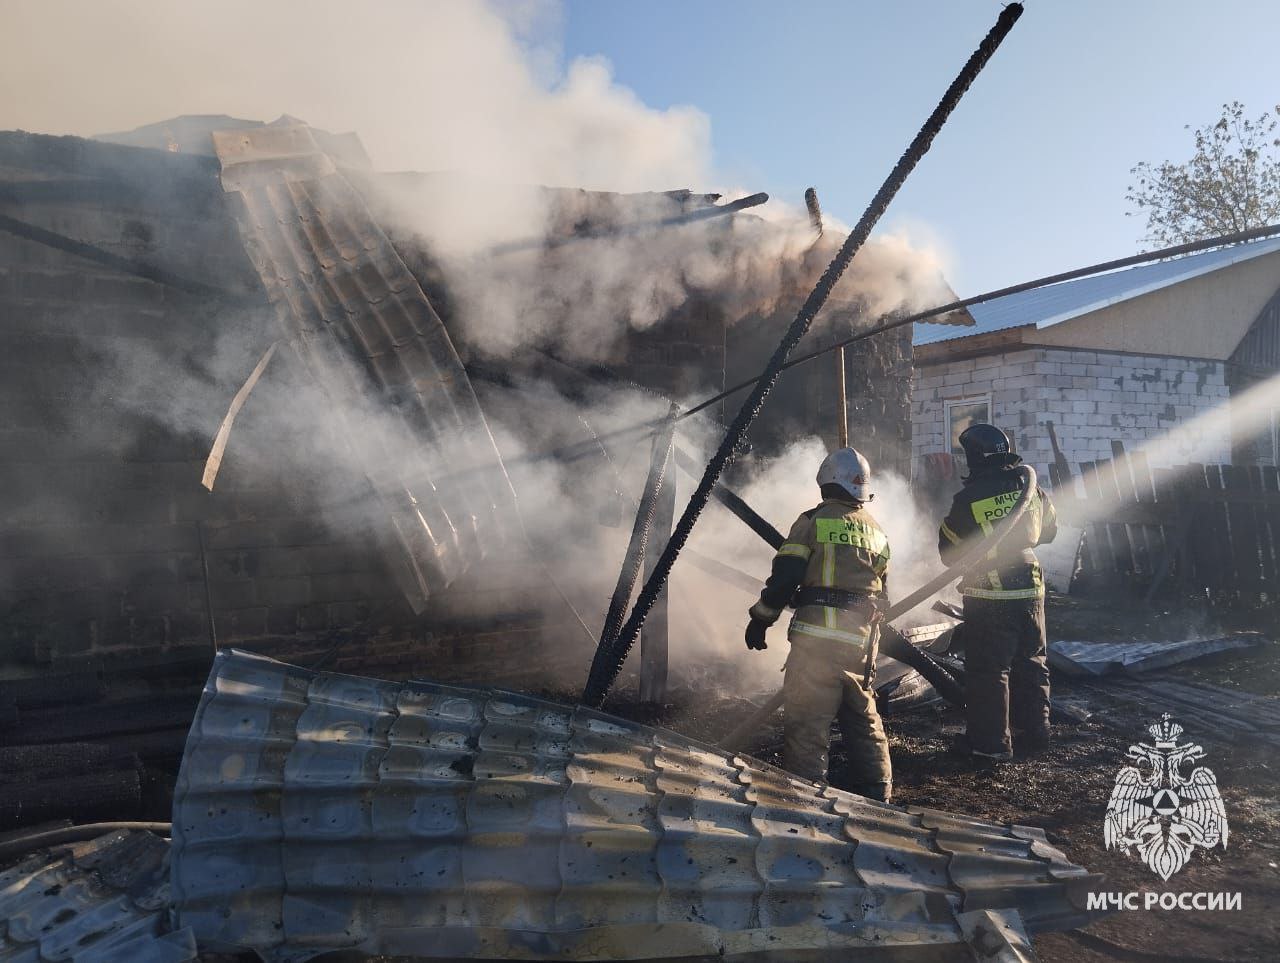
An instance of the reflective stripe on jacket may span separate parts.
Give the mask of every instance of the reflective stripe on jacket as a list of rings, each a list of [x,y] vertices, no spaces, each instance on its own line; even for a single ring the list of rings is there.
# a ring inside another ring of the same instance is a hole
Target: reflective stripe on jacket
[[[1049,496],[1038,487],[1016,529],[1007,536],[997,552],[988,553],[989,566],[975,568],[961,580],[961,592],[968,597],[996,600],[1013,600],[1039,598],[1045,594],[1041,568],[1032,547],[1053,541],[1057,531],[1056,512]],[[1021,491],[1021,476],[1013,466],[974,474],[955,496],[950,511],[939,527],[939,552],[944,564],[951,564],[964,555],[971,540],[991,534],[997,523],[1014,509]]]
[[[775,556],[772,571],[757,603],[750,609],[751,618],[771,624],[777,620],[801,586],[835,588],[872,597],[884,597],[890,551],[887,537],[861,503],[840,499],[826,499],[818,506],[799,517]],[[805,636],[864,644],[869,637],[869,622],[864,614],[828,606],[804,605],[796,611],[789,629],[789,637]]]

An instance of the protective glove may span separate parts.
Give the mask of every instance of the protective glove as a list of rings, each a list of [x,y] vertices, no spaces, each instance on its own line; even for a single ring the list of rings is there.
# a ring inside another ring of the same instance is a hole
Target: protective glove
[[[764,650],[768,648],[765,638],[769,626],[760,620],[752,619],[748,624],[745,633],[745,641],[748,648],[752,650]]]

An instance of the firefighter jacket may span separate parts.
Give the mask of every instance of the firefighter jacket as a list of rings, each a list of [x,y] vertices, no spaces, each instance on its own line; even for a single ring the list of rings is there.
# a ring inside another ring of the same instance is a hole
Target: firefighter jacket
[[[1051,542],[1057,534],[1056,513],[1048,494],[1037,488],[1015,530],[1007,535],[997,552],[988,553],[989,566],[978,565],[962,578],[959,588],[965,597],[995,600],[1011,600],[1043,598],[1044,582],[1039,562],[1033,550],[1034,546]],[[938,541],[940,555],[944,564],[951,565],[964,555],[975,538],[991,533],[996,524],[1014,508],[1022,489],[1022,476],[1013,465],[989,470],[972,475],[954,498],[950,511],[940,526]]]
[[[884,600],[890,551],[887,536],[859,501],[829,498],[797,519],[773,560],[772,570],[757,603],[750,608],[750,618],[772,625],[805,589],[831,589],[843,596],[844,605],[803,604],[803,596],[790,625],[788,637],[820,638],[862,644],[870,638],[873,600]]]

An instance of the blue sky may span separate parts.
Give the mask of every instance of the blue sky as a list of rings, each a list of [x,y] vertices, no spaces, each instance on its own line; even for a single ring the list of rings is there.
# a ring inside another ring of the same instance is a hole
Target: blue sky
[[[1190,153],[1190,134],[1182,128],[1216,120],[1223,102],[1240,99],[1254,115],[1280,102],[1280,64],[1275,55],[1280,6],[1275,0],[1125,2],[1028,0],[1023,16],[891,207],[883,225],[906,227],[936,241],[948,255],[948,278],[961,296],[1139,250],[1145,221],[1125,215],[1129,169],[1140,160],[1182,159]],[[710,116],[716,170],[724,180],[800,203],[805,187],[815,185],[825,209],[852,223],[1001,9],[995,2],[924,0],[876,3],[818,0],[565,0],[562,25],[564,58],[601,55],[612,63],[616,78],[652,107],[692,104]]]

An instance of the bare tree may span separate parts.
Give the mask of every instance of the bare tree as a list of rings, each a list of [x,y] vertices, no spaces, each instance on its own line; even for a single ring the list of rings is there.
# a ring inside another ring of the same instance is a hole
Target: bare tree
[[[1280,105],[1254,120],[1247,119],[1244,106],[1238,101],[1223,105],[1222,117],[1214,124],[1193,130],[1195,150],[1190,160],[1180,164],[1168,161],[1155,165],[1143,161],[1130,170],[1137,182],[1129,187],[1125,197],[1136,209],[1127,216],[1146,214],[1147,220],[1146,244],[1161,247],[1252,229],[1280,221],[1280,141],[1273,136],[1280,121]]]

